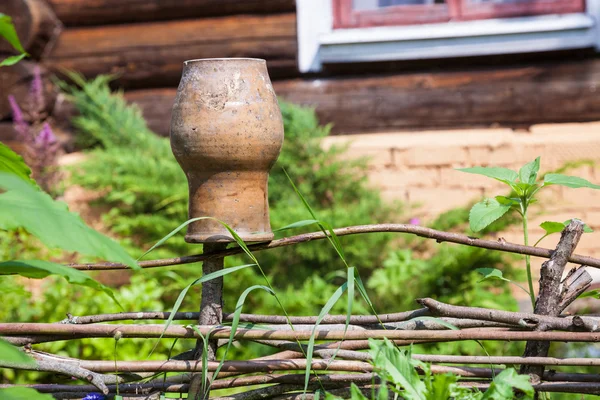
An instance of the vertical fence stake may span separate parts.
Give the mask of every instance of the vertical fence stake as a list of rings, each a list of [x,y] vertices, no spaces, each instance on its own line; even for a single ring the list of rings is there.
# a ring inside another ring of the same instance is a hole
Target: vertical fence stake
[[[223,315],[222,310],[223,276],[202,284],[202,289],[200,309],[200,314],[198,322],[199,325],[216,325],[221,324]],[[208,398],[209,391],[207,390],[206,395],[202,393],[203,382],[201,373],[194,373],[191,377],[188,398],[194,400],[198,400]],[[218,271],[224,267],[224,258],[203,261],[203,275]],[[210,253],[220,251],[226,249],[228,243],[204,243],[203,253]],[[208,348],[208,360],[213,362],[216,358],[216,354],[218,349],[217,339],[209,341]],[[202,339],[198,339],[196,345],[194,357],[197,361],[202,359],[203,345]],[[211,374],[207,374],[207,380],[211,380]]]
[[[535,306],[534,314],[558,317],[563,310],[559,307],[562,301],[561,284],[562,276],[566,265],[570,257],[573,253],[582,235],[584,225],[582,221],[573,219],[569,224],[562,232],[561,237],[557,246],[550,259],[544,262],[541,268],[539,284],[540,290]],[[528,341],[524,352],[523,357],[547,357],[549,350],[550,342],[544,341]],[[544,366],[522,365],[520,373],[530,375],[533,384],[537,384],[541,382],[544,370]],[[536,330],[543,331],[548,329],[544,323],[541,323]]]

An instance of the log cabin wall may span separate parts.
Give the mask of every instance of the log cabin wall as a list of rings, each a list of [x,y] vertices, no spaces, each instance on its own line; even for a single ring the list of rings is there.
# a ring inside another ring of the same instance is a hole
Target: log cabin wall
[[[290,101],[315,107],[321,123],[333,123],[332,142],[354,139],[349,156],[371,156],[371,180],[389,197],[423,205],[412,212],[417,216],[431,216],[496,189],[485,182],[457,176],[453,168],[463,166],[496,164],[514,168],[540,154],[555,161],[545,168],[582,158],[581,148],[585,149],[584,159],[600,159],[600,126],[594,123],[557,126],[542,124],[600,121],[600,98],[596,91],[600,76],[600,60],[590,52],[572,52],[511,57],[507,56],[439,61],[328,65],[318,74],[301,74],[298,69],[295,0],[2,0],[0,11],[15,16],[19,33],[33,58],[0,72],[0,141],[14,138],[6,94],[13,94],[20,103],[26,96],[33,69],[41,66],[44,78],[65,68],[78,71],[89,77],[109,73],[118,75],[115,86],[125,89],[125,97],[141,106],[151,128],[160,135],[168,135],[171,108],[184,60],[215,57],[265,57],[277,94]],[[570,213],[582,210],[581,218],[600,228],[600,208],[591,205],[600,203],[592,196],[578,196],[579,208],[559,208]],[[63,102],[47,82],[47,113],[58,124],[65,120]],[[590,165],[584,168],[583,175],[597,183],[600,179],[600,172]],[[0,46],[0,53],[9,51]]]

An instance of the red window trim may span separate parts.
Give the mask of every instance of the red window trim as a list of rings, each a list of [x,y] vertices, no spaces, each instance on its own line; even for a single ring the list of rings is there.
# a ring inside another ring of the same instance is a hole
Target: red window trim
[[[466,1],[460,0],[461,5],[460,10],[460,17],[462,20],[483,19],[522,16],[527,16],[545,14],[561,14],[581,12],[585,11],[585,7],[584,0],[562,0],[542,1],[538,0],[530,3],[502,4],[485,3],[479,4],[470,4]]]
[[[406,25],[466,20],[538,15],[543,14],[560,14],[581,12],[585,10],[585,0],[534,0],[530,3],[524,4],[492,4],[488,3],[478,4],[469,4],[467,0],[447,0],[445,4],[421,5],[392,6],[382,9],[357,11],[352,8],[352,0],[333,0],[334,29],[354,28],[380,26]]]

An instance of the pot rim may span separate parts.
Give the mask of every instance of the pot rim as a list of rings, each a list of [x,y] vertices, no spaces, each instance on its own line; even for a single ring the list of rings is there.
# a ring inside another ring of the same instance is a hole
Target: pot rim
[[[266,60],[258,58],[235,57],[231,57],[233,58],[213,58],[195,59],[187,60],[182,63],[185,65],[189,64],[188,63],[211,62],[236,61],[254,61],[264,63],[266,63]]]

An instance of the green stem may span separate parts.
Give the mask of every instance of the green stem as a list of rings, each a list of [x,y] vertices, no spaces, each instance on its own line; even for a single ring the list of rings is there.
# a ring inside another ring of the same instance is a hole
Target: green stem
[[[532,277],[531,270],[530,255],[525,255],[527,278],[528,282],[529,292],[531,300],[532,308],[535,309],[535,296],[533,286],[533,282]],[[525,246],[529,246],[528,229],[527,208],[522,206],[523,222],[524,244]]]

